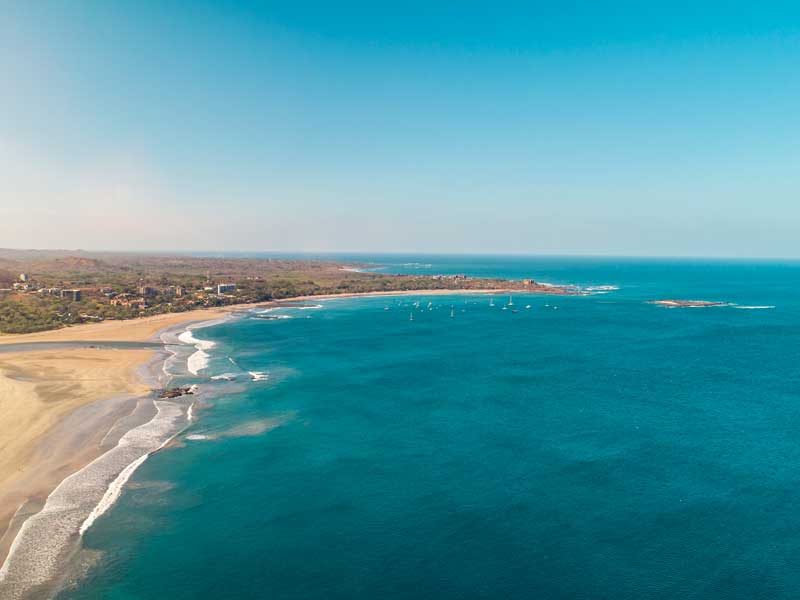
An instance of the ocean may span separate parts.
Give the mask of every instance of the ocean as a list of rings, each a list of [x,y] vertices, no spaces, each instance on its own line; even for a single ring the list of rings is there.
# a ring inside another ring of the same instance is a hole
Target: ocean
[[[584,258],[400,256],[347,257],[384,272],[441,273],[520,278],[594,288],[589,296],[518,295],[506,311],[507,297],[454,296],[333,299],[266,312],[262,309],[183,335],[188,350],[169,361],[180,384],[200,384],[192,424],[175,438],[176,445],[153,454],[133,473],[113,506],[93,522],[84,535],[79,574],[58,600],[272,598],[277,600],[531,598],[590,599],[711,598],[797,598],[800,594],[800,377],[800,263]],[[708,308],[667,309],[647,302],[667,298],[724,301],[732,305]]]

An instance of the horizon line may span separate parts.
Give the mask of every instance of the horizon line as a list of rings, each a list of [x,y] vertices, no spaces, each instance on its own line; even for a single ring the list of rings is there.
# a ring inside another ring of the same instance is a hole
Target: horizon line
[[[569,258],[646,259],[681,260],[723,260],[746,261],[800,261],[800,256],[783,256],[699,255],[637,254],[548,252],[487,251],[483,252],[467,251],[359,250],[225,250],[211,249],[171,250],[167,249],[147,250],[120,250],[73,248],[34,248],[0,247],[0,252],[53,252],[95,254],[129,254],[151,256],[192,255],[209,256],[215,254],[242,255],[242,259],[249,255],[285,255],[327,255],[331,256],[342,255],[365,256],[375,255],[392,256],[402,256],[406,255],[421,256],[507,257],[520,258]]]

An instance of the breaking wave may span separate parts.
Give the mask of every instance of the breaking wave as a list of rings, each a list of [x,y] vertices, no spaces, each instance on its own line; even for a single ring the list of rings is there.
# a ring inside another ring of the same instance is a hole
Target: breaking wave
[[[0,570],[0,597],[9,600],[21,598],[34,589],[52,582],[61,572],[78,536],[83,535],[118,499],[124,485],[142,463],[154,452],[160,449],[188,424],[182,404],[169,401],[153,401],[158,412],[151,420],[129,431],[121,438],[116,446],[64,480],[48,497],[42,510],[25,521],[12,544],[5,562]]]
[[[178,340],[185,344],[194,345],[197,350],[187,360],[187,368],[190,373],[196,376],[202,370],[208,367],[210,356],[206,351],[216,346],[215,342],[205,340],[201,340],[194,337],[192,331],[188,329],[178,336]]]

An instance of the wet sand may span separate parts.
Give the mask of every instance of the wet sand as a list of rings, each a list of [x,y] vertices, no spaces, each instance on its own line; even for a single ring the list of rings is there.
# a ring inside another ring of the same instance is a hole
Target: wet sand
[[[77,471],[115,445],[119,437],[140,420],[135,417],[143,412],[136,399],[148,397],[155,382],[145,376],[145,368],[161,346],[124,348],[111,345],[47,347],[69,342],[147,342],[156,340],[159,331],[188,322],[223,316],[226,312],[216,309],[162,315],[127,321],[110,321],[30,334],[0,336],[0,348],[7,347],[10,351],[0,352],[0,565],[4,561],[15,536],[25,518],[40,510],[47,496],[69,475]]]
[[[40,507],[47,495],[67,476],[92,460],[104,451],[100,442],[116,420],[132,412],[135,404],[131,399],[149,392],[149,388],[137,375],[137,368],[148,360],[153,351],[146,350],[79,350],[0,354],[0,561],[4,559],[14,534],[20,523],[19,517]],[[12,518],[19,510],[14,527],[9,528]],[[77,411],[93,404],[92,410]]]

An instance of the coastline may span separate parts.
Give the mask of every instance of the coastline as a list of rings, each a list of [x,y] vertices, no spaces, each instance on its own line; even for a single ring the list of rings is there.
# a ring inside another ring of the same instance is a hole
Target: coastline
[[[168,425],[159,442],[143,444],[138,456],[117,457],[112,468],[106,468],[108,485],[85,521],[81,518],[81,533],[116,500],[129,476],[151,453],[160,449],[189,424],[187,399],[174,402],[157,401],[151,390],[169,376],[165,367],[174,354],[166,344],[179,344],[178,334],[188,328],[208,326],[241,311],[306,301],[356,297],[432,295],[473,295],[522,293],[518,290],[441,290],[437,289],[301,296],[272,301],[165,314],[128,320],[79,325],[45,332],[0,336],[0,360],[0,379],[5,391],[26,407],[26,416],[38,424],[34,427],[22,427],[18,421],[8,420],[9,411],[0,414],[0,431],[14,438],[15,452],[6,452],[0,462],[0,591],[9,586],[8,597],[25,597],[33,588],[42,593],[42,585],[53,583],[54,568],[65,572],[71,554],[60,554],[56,565],[52,560],[36,583],[10,577],[11,572],[27,571],[27,564],[42,560],[33,553],[20,552],[24,536],[41,535],[56,523],[48,522],[48,503],[58,502],[69,486],[104,466],[119,447],[119,440],[156,423],[156,415],[165,415]],[[37,344],[65,344],[60,349],[37,350]],[[121,349],[112,343],[141,343],[143,347]],[[72,532],[62,542],[79,540]],[[0,433],[0,449],[9,447]],[[13,344],[26,346],[18,350]]]
[[[78,528],[90,515],[98,516],[117,499],[109,496],[111,486],[133,457],[142,461],[185,426],[185,409],[180,402],[162,403],[152,390],[163,385],[167,376],[162,367],[171,356],[163,343],[152,343],[166,331],[199,322],[210,322],[230,314],[215,310],[155,316],[151,318],[85,326],[3,338],[0,342],[0,435],[0,541],[0,598],[48,597],[59,586],[79,545]],[[125,342],[121,349],[112,342]],[[105,509],[96,511],[105,500]],[[48,349],[37,349],[39,343]]]
[[[552,293],[540,290],[522,290],[510,288],[493,288],[491,289],[437,289],[363,292],[298,296],[255,303],[234,304],[220,307],[204,308],[181,312],[161,314],[122,320],[109,320],[98,323],[86,323],[50,330],[21,334],[0,334],[0,345],[34,342],[142,342],[158,341],[163,332],[172,328],[222,318],[229,314],[261,307],[278,306],[282,304],[305,301],[366,297],[472,295],[501,295],[505,294],[526,295],[547,295]],[[552,292],[553,295],[564,295],[566,292]]]

